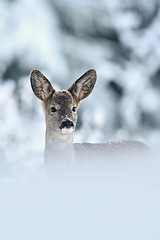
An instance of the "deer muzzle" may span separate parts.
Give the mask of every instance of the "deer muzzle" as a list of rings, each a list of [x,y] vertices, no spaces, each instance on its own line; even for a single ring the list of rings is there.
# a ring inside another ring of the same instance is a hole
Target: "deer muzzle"
[[[69,128],[74,128],[74,126],[73,122],[69,120],[66,120],[62,122],[60,126],[60,130],[65,129],[63,128],[71,129]]]

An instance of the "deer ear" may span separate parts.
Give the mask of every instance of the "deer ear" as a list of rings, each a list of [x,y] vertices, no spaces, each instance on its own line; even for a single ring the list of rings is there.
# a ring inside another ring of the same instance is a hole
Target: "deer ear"
[[[87,97],[92,91],[96,82],[96,71],[93,69],[91,69],[88,71],[72,84],[72,85],[68,90],[72,95],[72,96],[76,98],[77,101],[80,101]]]
[[[37,98],[41,99],[39,100],[45,101],[45,99],[47,99],[50,94],[55,91],[52,86],[48,79],[38,70],[33,70],[30,75],[31,86],[33,91]]]

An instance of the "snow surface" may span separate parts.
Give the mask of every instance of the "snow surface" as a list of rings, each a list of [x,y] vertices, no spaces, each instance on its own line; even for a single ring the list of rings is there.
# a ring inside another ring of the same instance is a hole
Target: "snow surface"
[[[1,166],[2,173],[0,181],[0,192],[1,196],[0,201],[0,238],[6,240],[12,239],[41,239],[53,239],[57,240],[62,239],[102,239],[120,239],[124,240],[133,239],[142,240],[159,239],[160,235],[159,229],[160,215],[160,209],[159,205],[160,199],[159,186],[160,178],[159,171],[160,167],[159,156],[152,155],[152,158],[147,157],[138,159],[134,159],[128,156],[128,159],[106,158],[105,163],[100,157],[97,159],[89,153],[89,158],[87,163],[81,162],[72,165],[64,164],[56,164],[52,170],[50,167],[50,175],[48,175],[44,163],[39,166],[33,164],[37,159],[30,157],[32,164],[30,167],[25,164],[25,158],[21,163],[21,167],[15,165]]]

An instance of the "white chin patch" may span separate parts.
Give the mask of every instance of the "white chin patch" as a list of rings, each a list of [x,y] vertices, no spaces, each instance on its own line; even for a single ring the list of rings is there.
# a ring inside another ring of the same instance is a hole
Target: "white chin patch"
[[[71,128],[65,128],[67,127],[63,128],[59,131],[64,135],[74,132],[72,131],[75,129]]]

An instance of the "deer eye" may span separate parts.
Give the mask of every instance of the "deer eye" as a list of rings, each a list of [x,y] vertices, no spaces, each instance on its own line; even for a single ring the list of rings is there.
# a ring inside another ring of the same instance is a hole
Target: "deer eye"
[[[75,105],[72,109],[73,112],[76,112],[76,108]]]
[[[57,111],[58,110],[54,107],[51,107],[51,112],[53,113]]]

